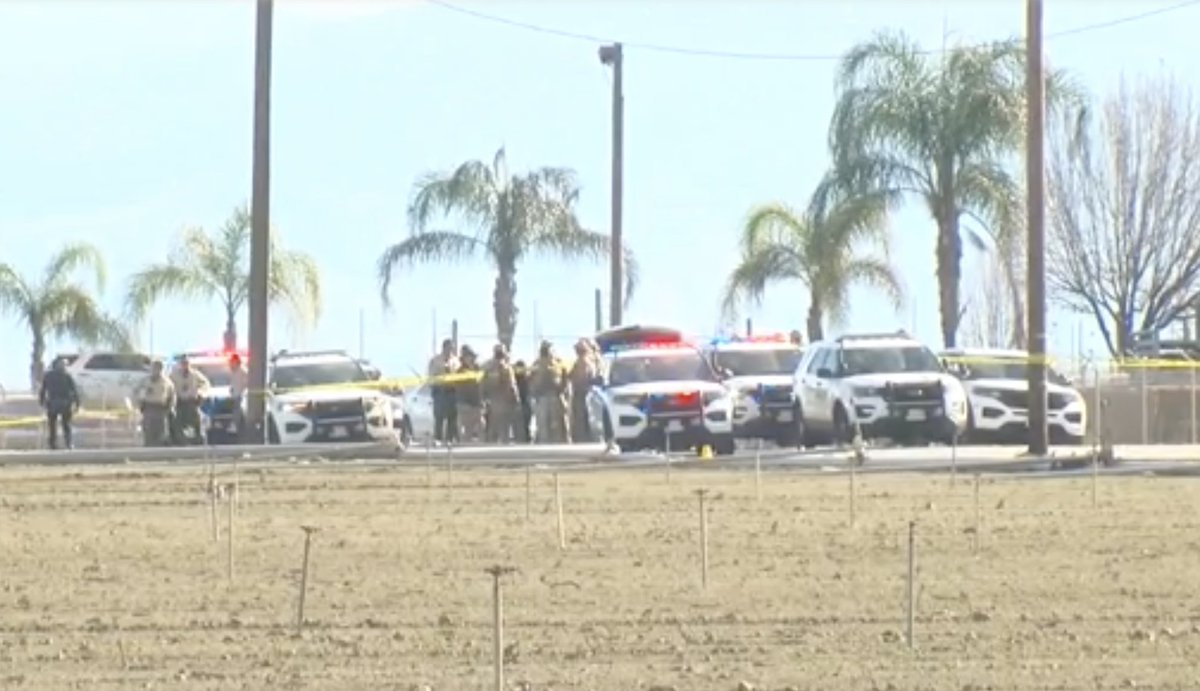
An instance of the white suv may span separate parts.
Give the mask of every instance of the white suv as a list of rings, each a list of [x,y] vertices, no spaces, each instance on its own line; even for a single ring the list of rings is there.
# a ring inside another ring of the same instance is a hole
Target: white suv
[[[68,371],[75,380],[83,406],[90,408],[122,408],[128,405],[127,400],[133,397],[134,389],[149,375],[151,357],[142,353],[93,352],[78,354],[61,354],[55,357],[64,359]]]
[[[589,399],[592,407],[601,421],[605,439],[625,452],[643,449],[682,450],[709,445],[718,456],[732,454],[735,450],[733,427],[734,396],[702,352],[679,339],[638,342],[634,336],[642,327],[624,327],[619,339],[607,340],[597,335],[597,341],[605,351],[605,372],[599,387],[592,390]]]
[[[282,351],[271,359],[269,375],[270,396],[268,436],[271,443],[291,444],[308,442],[347,441],[396,441],[398,437],[394,422],[403,415],[402,401],[376,389],[373,379],[357,360],[343,351],[290,352]]]
[[[968,434],[972,440],[984,443],[1004,443],[1025,442],[1028,434],[1028,385],[1027,374],[1028,352],[1021,350],[980,349],[952,349],[940,354],[948,369],[962,380],[969,396],[970,408],[970,427]],[[1081,444],[1085,435],[1087,410],[1084,396],[1071,386],[1069,380],[1058,372],[1047,367],[1047,421],[1051,442],[1058,444]]]
[[[793,414],[793,374],[803,354],[803,350],[784,335],[717,339],[706,349],[719,374],[725,376],[725,383],[737,396],[734,414],[735,433],[737,437],[770,439],[781,446],[790,446],[796,444]]]
[[[927,347],[901,331],[896,333],[851,335],[810,344],[794,375],[796,435],[802,447],[823,443],[844,443],[852,439],[857,425],[865,438],[888,438],[898,442],[929,441],[950,443],[966,428],[968,420],[967,397],[962,383],[954,376],[946,372],[937,356]]]

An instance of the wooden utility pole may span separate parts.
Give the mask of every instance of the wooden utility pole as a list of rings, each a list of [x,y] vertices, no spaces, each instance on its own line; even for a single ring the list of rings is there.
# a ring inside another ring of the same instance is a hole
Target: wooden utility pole
[[[602,64],[613,66],[612,117],[611,223],[610,327],[617,327],[623,322],[623,302],[625,297],[623,273],[623,230],[622,226],[623,208],[623,144],[624,134],[623,79],[623,46],[619,42],[599,48],[599,57]]]
[[[252,200],[251,207],[251,242],[249,308],[249,342],[250,348],[248,410],[254,437],[246,440],[251,443],[265,443],[267,439],[265,417],[268,359],[268,293],[270,254],[270,103],[272,42],[273,0],[257,0],[255,53]]]
[[[1028,231],[1027,254],[1027,295],[1029,354],[1028,379],[1029,401],[1029,431],[1028,450],[1030,455],[1044,456],[1048,451],[1046,372],[1046,323],[1044,221],[1044,158],[1045,92],[1042,42],[1043,0],[1027,0],[1026,87],[1027,125],[1027,221]]]

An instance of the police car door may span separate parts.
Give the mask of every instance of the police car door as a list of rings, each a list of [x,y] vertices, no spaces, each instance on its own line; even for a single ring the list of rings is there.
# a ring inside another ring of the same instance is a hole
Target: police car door
[[[822,346],[810,361],[804,379],[803,394],[803,410],[805,422],[823,427],[832,424],[832,407],[831,400],[833,381],[828,375],[834,370],[836,357],[834,349]]]

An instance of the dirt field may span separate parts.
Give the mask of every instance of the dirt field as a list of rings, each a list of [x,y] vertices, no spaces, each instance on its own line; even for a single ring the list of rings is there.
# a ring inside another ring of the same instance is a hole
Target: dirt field
[[[241,473],[233,584],[226,581],[225,540],[212,541],[204,473],[8,472],[1,474],[0,689],[488,689],[492,676],[491,579],[483,570],[494,563],[518,567],[506,585],[509,687],[530,689],[955,689],[1197,688],[1200,653],[1200,521],[1197,486],[1192,480],[1099,478],[1099,508],[1093,508],[1091,481],[985,480],[981,487],[980,552],[973,556],[974,505],[972,479],[858,476],[855,527],[848,527],[848,478],[766,475],[760,505],[751,474],[662,472],[562,474],[567,549],[559,552],[551,477],[533,476],[532,519],[525,521],[525,473],[456,472],[451,490],[445,472],[286,470]],[[919,580],[915,652],[904,644],[907,521],[916,520]],[[294,633],[303,524],[316,525],[305,632]],[[696,488],[711,489],[709,588],[701,589]]]

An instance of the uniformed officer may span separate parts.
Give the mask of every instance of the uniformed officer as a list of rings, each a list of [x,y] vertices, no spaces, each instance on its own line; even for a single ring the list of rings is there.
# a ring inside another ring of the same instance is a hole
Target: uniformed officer
[[[201,421],[200,409],[204,399],[207,395],[210,384],[207,378],[200,372],[191,368],[188,358],[184,356],[179,359],[178,365],[171,373],[171,381],[175,389],[176,399],[176,407],[174,417],[175,423],[172,430],[172,437],[176,444],[204,443],[205,433]],[[191,431],[191,442],[188,437]]]
[[[484,413],[480,378],[482,369],[475,351],[468,345],[464,344],[460,350],[460,362],[459,373],[465,376],[456,383],[456,403],[459,423],[461,427],[463,441],[472,442],[483,442],[484,430]]]
[[[531,431],[533,416],[533,404],[529,389],[529,368],[523,360],[517,360],[513,365],[515,380],[519,398],[520,412],[516,427],[516,434],[517,440],[523,443],[529,443],[533,441]]]
[[[570,378],[567,365],[554,354],[552,344],[543,340],[539,352],[539,356],[531,369],[529,385],[537,420],[537,429],[536,434],[538,443],[569,443],[571,438],[567,412],[570,398]]]
[[[39,390],[39,402],[45,411],[47,417],[48,443],[49,449],[57,449],[57,434],[60,421],[61,423],[63,440],[66,449],[73,449],[72,434],[72,416],[80,408],[80,399],[76,383],[66,368],[66,362],[61,358],[55,358],[51,370],[43,376]]]
[[[570,409],[570,428],[573,442],[592,442],[590,418],[587,402],[593,383],[599,375],[599,365],[597,356],[586,339],[580,339],[575,346],[576,358],[570,370],[571,400]]]
[[[238,434],[247,439],[245,428],[245,410],[243,406],[249,383],[248,373],[244,366],[239,354],[233,352],[229,359],[230,384],[229,389],[232,402],[235,428]]]
[[[139,385],[135,391],[142,417],[143,442],[145,446],[162,446],[168,442],[168,421],[175,404],[175,388],[169,377],[165,376],[162,360],[153,360],[151,367],[151,372]]]
[[[485,365],[481,383],[486,412],[486,440],[491,443],[507,443],[521,438],[517,428],[520,423],[521,405],[516,373],[513,366],[509,362],[507,350],[503,344],[498,344],[494,347],[493,358]]]
[[[434,410],[434,441],[452,443],[458,440],[458,419],[455,387],[452,382],[439,383],[439,379],[457,374],[460,367],[460,362],[454,351],[454,342],[450,339],[444,339],[441,352],[430,360],[426,373],[431,379],[431,392]]]

